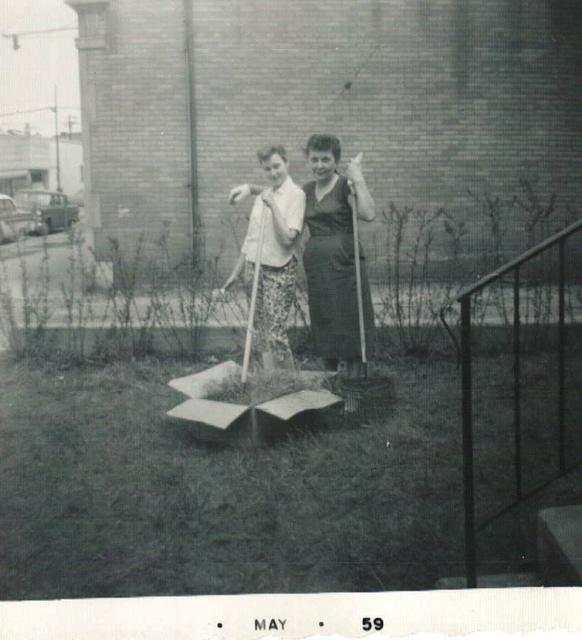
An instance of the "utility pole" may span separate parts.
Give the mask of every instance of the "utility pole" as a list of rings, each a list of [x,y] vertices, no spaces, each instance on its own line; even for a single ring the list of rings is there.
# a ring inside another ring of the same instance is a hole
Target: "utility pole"
[[[54,113],[55,125],[55,134],[56,156],[57,183],[57,191],[62,191],[61,185],[60,166],[60,156],[59,137],[58,114],[57,86],[55,84],[54,89],[54,106],[52,109]]]

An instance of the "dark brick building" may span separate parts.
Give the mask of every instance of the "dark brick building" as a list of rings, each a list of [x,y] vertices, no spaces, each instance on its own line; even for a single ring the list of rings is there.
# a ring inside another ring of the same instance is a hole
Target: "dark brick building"
[[[543,198],[555,190],[563,207],[576,208],[581,196],[582,156],[581,11],[576,0],[332,0],[317,3],[301,0],[66,0],[80,15],[79,43],[88,205],[96,233],[96,252],[102,252],[109,234],[132,240],[143,230],[151,241],[158,235],[162,221],[171,221],[171,248],[177,259],[192,248],[192,231],[201,226],[206,258],[221,255],[221,263],[229,267],[236,247],[229,220],[241,231],[244,213],[225,204],[229,187],[245,179],[261,180],[253,151],[265,141],[282,141],[290,151],[293,175],[300,182],[308,178],[300,150],[310,132],[332,131],[341,137],[346,157],[363,150],[368,181],[380,209],[395,204],[434,208],[441,205],[469,222],[468,251],[480,244],[483,224],[468,190],[511,196],[518,191],[520,178],[531,180]],[[364,234],[368,247],[384,233],[381,217]],[[512,249],[521,245],[521,227],[513,226]],[[437,242],[437,251],[446,254],[446,244]]]

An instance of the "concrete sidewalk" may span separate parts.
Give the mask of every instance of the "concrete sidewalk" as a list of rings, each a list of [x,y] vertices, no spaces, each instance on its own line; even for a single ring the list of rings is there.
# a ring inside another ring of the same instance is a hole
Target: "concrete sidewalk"
[[[159,298],[165,309],[162,315],[173,318],[176,326],[189,326],[186,316],[194,305],[203,319],[202,325],[213,327],[246,327],[248,311],[248,301],[244,291],[239,290],[229,294],[222,300],[210,302],[211,292],[204,292],[194,301],[168,293]],[[72,312],[67,311],[62,293],[52,292],[48,301],[48,327],[65,327],[78,325],[79,310],[83,308],[85,319],[85,326],[95,328],[111,326],[117,314],[127,303],[120,294],[114,300],[101,294],[88,294],[82,298],[77,295]],[[509,321],[513,322],[513,289],[507,286],[502,292],[498,290],[474,315],[474,321],[486,326],[498,326],[505,323],[502,311],[503,307]],[[418,299],[423,291],[415,290],[410,301],[407,296],[401,296],[401,313],[404,320],[410,317],[411,323],[426,326],[434,323],[441,306],[440,299],[429,305],[425,303],[417,318],[415,311]],[[377,323],[386,326],[397,326],[399,322],[396,314],[395,303],[388,298],[388,291],[372,284],[373,303]],[[141,295],[133,297],[129,304],[133,327],[148,326],[146,318],[150,317],[154,305],[150,295]],[[537,291],[521,289],[521,318],[524,323],[533,323],[539,303],[536,299]],[[582,287],[576,287],[567,306],[566,323],[582,322]],[[547,319],[550,324],[557,323],[559,308],[557,287],[552,287],[542,305],[544,312],[542,319]],[[307,300],[303,293],[298,296],[299,313],[292,309],[289,321],[291,326],[303,326],[302,317],[309,319]],[[21,318],[24,300],[12,294],[16,312]],[[459,305],[455,303],[452,307],[452,319],[459,311]]]
[[[248,304],[245,292],[239,289],[222,301],[214,301],[209,308],[209,292],[202,294],[196,302],[196,313],[189,319],[191,301],[167,294],[159,300],[163,308],[154,313],[150,296],[137,296],[131,300],[128,322],[125,317],[125,303],[120,295],[114,301],[101,295],[93,294],[76,300],[72,308],[67,310],[62,296],[53,294],[48,301],[48,319],[44,327],[52,344],[64,346],[81,337],[88,348],[100,341],[111,328],[125,327],[129,339],[134,339],[141,328],[146,328],[149,342],[156,351],[171,352],[179,345],[190,345],[194,338],[203,352],[223,352],[240,348],[244,339],[248,314]],[[438,319],[439,306],[424,309],[423,313],[407,322],[408,299],[401,301],[403,322],[399,323],[394,310],[387,314],[386,305],[382,298],[382,291],[377,287],[372,290],[377,327],[390,338],[390,343],[398,344],[400,327],[420,328],[441,323]],[[493,298],[481,309],[474,321],[477,327],[494,331],[505,330],[505,323],[500,308],[505,304],[505,314],[511,326],[513,319],[513,291],[509,286]],[[521,290],[522,320],[523,325],[535,324],[536,292]],[[298,310],[293,310],[289,319],[289,328],[301,329],[310,321],[305,295],[299,295]],[[582,325],[582,291],[579,287],[572,295],[566,318],[568,324]],[[546,303],[550,312],[541,323],[558,327],[558,292],[554,287]],[[24,301],[13,297],[14,311],[21,325]],[[448,322],[454,330],[458,317],[459,305],[454,305]],[[0,349],[7,348],[6,337],[0,334]],[[414,292],[410,308],[414,310],[415,300],[421,292]],[[449,345],[450,341],[443,333],[443,344]]]

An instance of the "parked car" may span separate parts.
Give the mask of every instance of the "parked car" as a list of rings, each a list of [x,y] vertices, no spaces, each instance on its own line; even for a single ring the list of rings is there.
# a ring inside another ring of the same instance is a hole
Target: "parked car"
[[[19,237],[27,233],[32,233],[37,227],[36,221],[34,215],[29,212],[20,211],[17,207],[13,199],[7,195],[0,194],[0,244],[4,243],[11,240],[15,240]]]
[[[19,209],[33,213],[36,219],[37,229],[40,233],[51,233],[57,230],[68,229],[73,223],[78,221],[79,217],[79,208],[71,203],[65,194],[58,192],[29,189],[18,191],[14,197],[16,204]]]

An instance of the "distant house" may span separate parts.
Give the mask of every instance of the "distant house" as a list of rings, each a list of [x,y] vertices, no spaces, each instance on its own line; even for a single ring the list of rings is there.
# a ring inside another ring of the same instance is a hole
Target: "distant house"
[[[96,253],[104,257],[108,235],[132,244],[141,232],[153,243],[163,224],[169,225],[171,250],[176,260],[192,250],[229,267],[237,250],[235,237],[244,225],[243,210],[225,204],[229,187],[245,179],[262,180],[253,151],[267,141],[282,141],[289,149],[293,174],[299,183],[309,178],[301,151],[309,133],[325,131],[339,134],[347,157],[363,150],[368,181],[381,213],[389,204],[434,209],[441,206],[468,223],[470,248],[479,244],[484,222],[469,191],[509,196],[519,191],[520,178],[532,181],[539,194],[556,193],[574,208],[582,197],[582,113],[581,50],[582,10],[575,0],[524,2],[520,0],[343,0],[275,2],[268,0],[65,0],[79,14],[79,48],[85,149],[86,201],[95,231]],[[368,254],[386,254],[383,215],[363,232]],[[435,239],[435,251],[446,257],[445,235]],[[514,241],[516,251],[522,240],[517,230]]]
[[[18,189],[33,188],[57,190],[57,174],[56,141],[52,138],[12,130],[10,131],[0,131],[0,192],[12,196]],[[83,156],[81,140],[62,137],[59,140],[59,153],[60,185],[64,193],[71,195],[79,191],[83,184]]]
[[[19,189],[37,186],[48,189],[49,174],[51,163],[50,139],[39,136],[33,136],[14,131],[12,132],[0,132],[0,192],[12,196]]]

